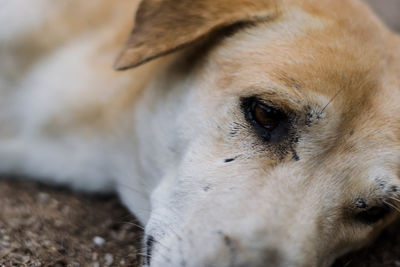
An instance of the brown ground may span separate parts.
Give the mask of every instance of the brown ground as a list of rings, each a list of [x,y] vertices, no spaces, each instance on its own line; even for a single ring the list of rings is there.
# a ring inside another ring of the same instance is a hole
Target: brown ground
[[[121,205],[116,197],[110,196],[93,196],[73,193],[65,189],[48,187],[30,182],[15,182],[0,180],[0,267],[17,266],[53,266],[58,267],[69,266],[73,267],[84,266],[139,266],[141,228],[132,216]],[[400,223],[396,223],[391,229],[386,230],[372,246],[356,253],[347,256],[337,262],[334,267],[361,267],[400,266]],[[367,0],[386,20],[393,29],[400,29],[400,0]],[[105,243],[99,242],[94,241],[99,239]]]
[[[77,194],[64,189],[47,187],[30,182],[15,182],[0,180],[0,266],[55,266],[60,267],[69,266],[73,267],[84,266],[138,266],[140,249],[141,228],[134,219],[121,205],[116,197],[108,196],[95,196]],[[93,239],[103,239],[105,243],[96,245]]]

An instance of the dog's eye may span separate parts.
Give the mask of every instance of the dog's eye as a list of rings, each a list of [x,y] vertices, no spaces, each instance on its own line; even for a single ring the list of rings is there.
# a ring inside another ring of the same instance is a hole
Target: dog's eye
[[[356,219],[361,222],[367,224],[372,224],[377,222],[383,219],[391,210],[389,206],[383,205],[385,206],[378,206],[372,207],[360,212],[356,215]]]
[[[266,129],[271,130],[275,129],[279,124],[282,118],[282,114],[280,112],[273,108],[269,106],[260,103],[254,102],[252,106],[252,112],[251,114],[253,118],[258,124]]]
[[[256,131],[265,141],[278,142],[284,137],[288,134],[288,118],[285,113],[275,108],[263,103],[256,97],[252,97],[243,100],[243,104],[246,115],[247,120],[251,122],[254,127]]]

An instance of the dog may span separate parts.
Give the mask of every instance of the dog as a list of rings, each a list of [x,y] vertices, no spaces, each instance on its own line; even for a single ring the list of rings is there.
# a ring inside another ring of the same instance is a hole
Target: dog
[[[330,266],[337,257],[368,244],[388,225],[396,219],[400,184],[400,37],[385,27],[366,5],[358,0],[146,0],[92,1],[0,0],[0,169],[2,174],[14,174],[87,192],[117,192],[125,205],[145,225],[143,266],[201,267],[206,266]]]

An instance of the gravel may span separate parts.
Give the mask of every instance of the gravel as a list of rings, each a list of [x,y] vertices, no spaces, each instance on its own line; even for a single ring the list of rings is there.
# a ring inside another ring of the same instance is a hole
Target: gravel
[[[140,259],[138,254],[141,250],[141,241],[142,232],[135,219],[126,209],[122,207],[117,198],[113,196],[94,196],[74,193],[65,189],[49,187],[30,182],[8,181],[0,180],[0,266],[25,266],[29,267],[40,266],[51,266],[58,267],[69,266],[73,267],[86,266],[139,266]]]

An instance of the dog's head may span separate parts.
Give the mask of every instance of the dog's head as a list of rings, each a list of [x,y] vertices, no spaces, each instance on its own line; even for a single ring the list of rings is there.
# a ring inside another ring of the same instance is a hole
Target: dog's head
[[[160,130],[170,151],[168,162],[163,178],[152,194],[152,215],[146,227],[147,265],[157,266],[328,266],[339,255],[364,245],[396,217],[397,198],[400,191],[400,39],[387,30],[361,2],[354,0],[305,0],[301,1],[279,0],[204,0],[200,1],[144,0],[139,8],[132,36],[116,64],[117,68],[124,69],[184,48],[157,86],[166,85],[162,96],[173,102],[172,111],[176,116],[173,136]],[[161,126],[165,124],[162,114],[157,116]],[[174,91],[168,99],[166,90]]]

